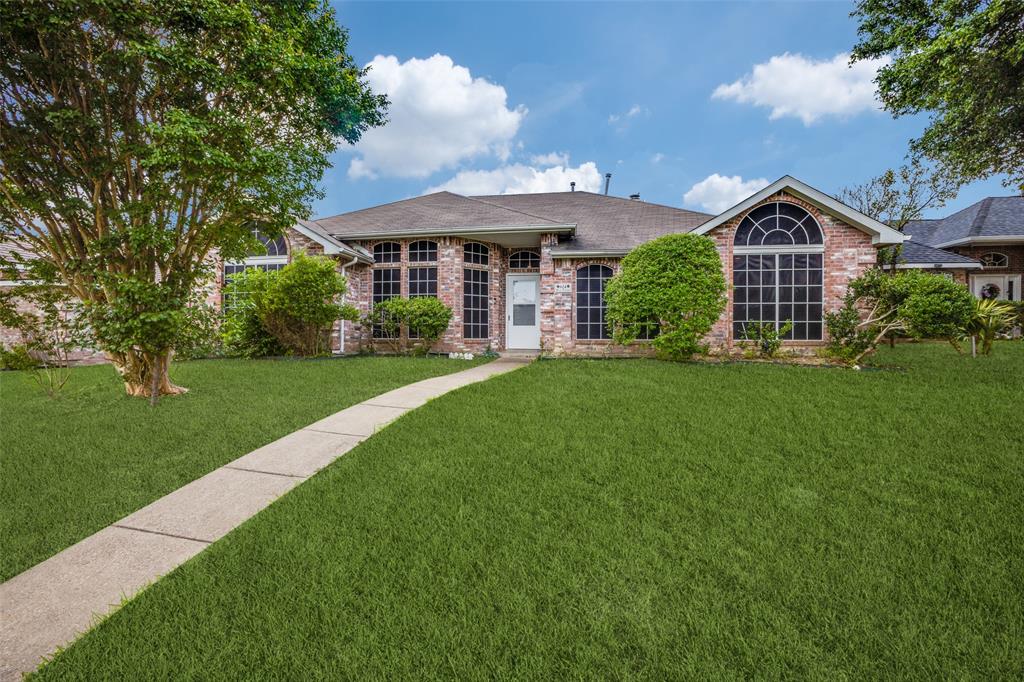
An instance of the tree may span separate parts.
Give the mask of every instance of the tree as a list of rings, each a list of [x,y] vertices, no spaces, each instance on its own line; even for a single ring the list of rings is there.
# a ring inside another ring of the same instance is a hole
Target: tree
[[[381,125],[387,101],[367,88],[363,72],[346,53],[347,37],[325,0],[55,0],[51,2],[4,3],[0,12],[0,193],[0,238],[17,239],[54,267],[55,275],[82,304],[98,343],[116,367],[130,395],[174,394],[183,390],[169,382],[168,368],[175,341],[185,321],[184,307],[196,284],[209,275],[212,253],[235,259],[254,246],[251,230],[274,236],[308,212],[310,199],[319,196],[317,184],[339,139],[354,143],[368,127]]]
[[[925,2],[917,0],[859,0],[852,16],[859,18],[859,41],[852,51],[852,61],[887,57],[892,60],[877,72],[878,93],[885,108],[896,117],[932,111],[932,119],[922,136],[911,143],[912,153],[934,159],[962,184],[996,174],[1007,174],[1006,185],[1015,185],[1024,193],[1024,4],[1019,0],[948,0]]]
[[[829,350],[835,355],[856,365],[867,355],[875,351],[878,343],[887,336],[899,332],[916,339],[929,338],[945,339],[956,345],[956,339],[974,314],[974,298],[966,287],[946,277],[917,270],[909,270],[890,276],[875,267],[851,282],[842,309],[825,315],[829,338]]]
[[[676,360],[688,358],[702,349],[701,342],[719,318],[726,305],[726,285],[721,262],[714,240],[708,237],[691,234],[672,234],[655,239],[633,249],[623,259],[621,272],[606,283],[605,292],[607,307],[606,318],[613,329],[613,338],[617,343],[626,344],[655,335],[650,341],[661,357]]]

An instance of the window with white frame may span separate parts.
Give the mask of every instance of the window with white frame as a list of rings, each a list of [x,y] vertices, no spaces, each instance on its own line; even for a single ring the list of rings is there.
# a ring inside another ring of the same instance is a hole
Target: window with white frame
[[[1005,268],[1009,266],[1009,259],[1006,253],[995,252],[989,252],[980,256],[979,260],[985,268]]]
[[[464,245],[463,262],[463,286],[464,290],[463,305],[463,336],[467,339],[489,339],[489,273],[488,269],[490,250],[482,244],[470,242]]]
[[[246,270],[255,269],[266,271],[276,271],[282,269],[288,262],[288,245],[284,234],[276,238],[271,238],[262,233],[258,228],[253,228],[252,235],[263,247],[249,253],[243,261],[226,261],[223,266],[223,285],[221,301],[223,310],[235,309],[244,293],[240,292],[228,292],[227,287],[238,275]]]
[[[733,335],[741,339],[752,324],[769,322],[779,329],[791,321],[792,327],[783,337],[788,340],[818,340],[822,339],[823,295],[823,234],[815,218],[802,207],[786,202],[774,202],[757,207],[745,216],[738,227],[734,239],[733,276]]]
[[[606,304],[604,294],[605,285],[614,274],[611,268],[603,265],[593,264],[579,268],[576,272],[576,339],[585,340],[610,339],[611,335],[606,320]]]
[[[540,256],[533,251],[521,250],[512,253],[509,258],[509,268],[515,270],[530,270],[539,269],[540,265]]]

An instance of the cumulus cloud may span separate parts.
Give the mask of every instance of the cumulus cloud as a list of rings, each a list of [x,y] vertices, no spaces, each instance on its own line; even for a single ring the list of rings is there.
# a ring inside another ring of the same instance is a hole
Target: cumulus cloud
[[[714,173],[696,184],[682,197],[687,205],[699,206],[712,213],[720,213],[770,184],[767,179],[759,178],[744,181],[741,176],[724,176]]]
[[[450,168],[467,159],[482,156],[494,156],[503,161],[507,159],[515,136],[527,111],[524,107],[509,109],[505,88],[482,78],[474,78],[468,69],[455,63],[446,55],[436,54],[426,59],[411,59],[401,63],[396,57],[379,55],[371,61],[367,80],[374,91],[387,94],[390,100],[389,121],[385,126],[367,131],[353,149],[356,155],[350,162],[348,173],[351,178],[370,178],[385,176],[423,178],[443,168]]]
[[[770,116],[772,120],[788,116],[800,118],[806,126],[826,116],[848,117],[864,111],[879,109],[874,80],[879,68],[889,63],[889,57],[860,61],[850,66],[848,53],[840,53],[830,60],[813,60],[798,54],[786,53],[780,56],[773,56],[767,62],[755,65],[751,73],[732,83],[719,85],[712,94],[712,99],[722,99],[772,108]]]
[[[594,162],[585,162],[576,167],[558,165],[543,169],[522,164],[507,164],[491,170],[468,170],[460,172],[443,184],[430,188],[425,192],[448,191],[468,195],[509,194],[570,191],[570,182],[575,181],[577,191],[598,192],[601,186],[601,175]]]
[[[531,157],[531,163],[538,166],[567,166],[569,162],[569,155],[565,152],[552,152],[547,154],[535,155]]]

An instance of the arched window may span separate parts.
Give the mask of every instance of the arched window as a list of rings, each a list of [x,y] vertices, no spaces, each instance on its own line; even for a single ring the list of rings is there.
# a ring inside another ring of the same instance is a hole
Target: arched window
[[[536,252],[521,250],[512,253],[509,258],[509,265],[510,269],[538,269],[540,265],[540,257]]]
[[[264,246],[263,250],[250,253],[247,256],[254,257],[259,257],[263,256],[270,257],[287,257],[288,253],[287,241],[284,235],[279,236],[273,239],[263,234],[258,227],[252,230],[253,236]]]
[[[610,267],[595,264],[579,268],[576,272],[576,331],[577,338],[582,340],[609,339],[611,335],[605,320],[606,306],[604,295],[605,284],[613,275],[613,271]]]
[[[262,233],[257,226],[252,229],[252,236],[259,241],[263,247],[247,254],[246,258],[241,261],[226,261],[223,266],[223,283],[225,287],[232,282],[239,273],[249,269],[257,269],[265,271],[276,271],[284,268],[288,261],[288,247],[287,240],[284,235],[272,239]],[[236,307],[239,303],[236,296],[222,292],[222,308],[226,310]]]
[[[463,259],[464,263],[463,274],[464,293],[463,306],[463,336],[467,339],[489,339],[489,272],[487,268],[489,261],[489,248],[480,243],[469,242],[464,245]]]
[[[401,260],[401,245],[397,242],[380,242],[373,247],[373,254],[375,263],[399,263]]]
[[[980,256],[979,260],[985,268],[1005,268],[1009,266],[1009,259],[1006,254],[998,252],[989,252]]]
[[[737,229],[734,240],[735,246],[770,246],[817,245],[823,243],[821,230],[817,222],[809,212],[799,206],[785,202],[774,202],[762,205],[749,212]]]
[[[409,262],[436,262],[438,257],[438,247],[437,242],[428,240],[421,240],[410,243],[409,247]]]
[[[783,337],[788,340],[820,340],[822,336],[823,276],[823,234],[815,218],[803,208],[786,202],[773,202],[755,208],[744,217],[737,229],[734,240],[733,277],[733,338],[743,338],[751,324],[769,322],[779,330],[789,322],[792,326]]]

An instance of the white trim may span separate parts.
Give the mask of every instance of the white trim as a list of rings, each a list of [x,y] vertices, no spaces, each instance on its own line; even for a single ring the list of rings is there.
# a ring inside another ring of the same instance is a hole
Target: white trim
[[[969,280],[971,293],[976,297],[980,299],[980,288],[978,285],[979,280],[1001,280],[1000,287],[1004,296],[1010,280],[1015,283],[1014,292],[1015,298],[1011,299],[1003,298],[997,300],[1007,300],[1016,302],[1024,300],[1024,294],[1021,290],[1023,276],[1019,274],[985,273],[970,274]]]
[[[734,246],[733,253],[737,255],[782,254],[824,253],[825,249],[824,244],[810,245],[785,245],[763,246]]]
[[[551,249],[550,254],[553,259],[592,258],[621,258],[628,254],[629,250],[618,249],[598,250],[583,250]]]
[[[784,190],[847,222],[852,226],[872,236],[872,244],[880,246],[901,244],[910,237],[852,208],[790,176],[786,175],[743,201],[694,229],[693,234],[703,235],[753,207],[762,201]]]
[[[982,269],[981,265],[977,263],[945,263],[941,262],[935,263],[919,263],[898,263],[896,266],[897,269]]]
[[[31,286],[43,284],[43,280],[0,280],[0,287],[12,287],[22,285],[29,285]]]
[[[335,236],[339,239],[368,240],[390,240],[434,235],[443,236],[474,236],[496,234],[546,234],[550,233],[561,234],[574,234],[576,229],[576,223],[568,224],[505,226],[470,226],[454,228],[416,228],[339,234]]]
[[[1007,235],[1005,236],[980,236],[968,237],[933,245],[932,248],[944,248],[948,247],[975,243],[1012,244],[1024,243],[1024,235]]]
[[[297,221],[293,226],[294,230],[319,244],[323,247],[325,255],[336,255],[340,254],[350,256],[366,262],[372,262],[372,258],[369,258],[364,254],[332,238],[328,238],[310,229],[301,222]]]

